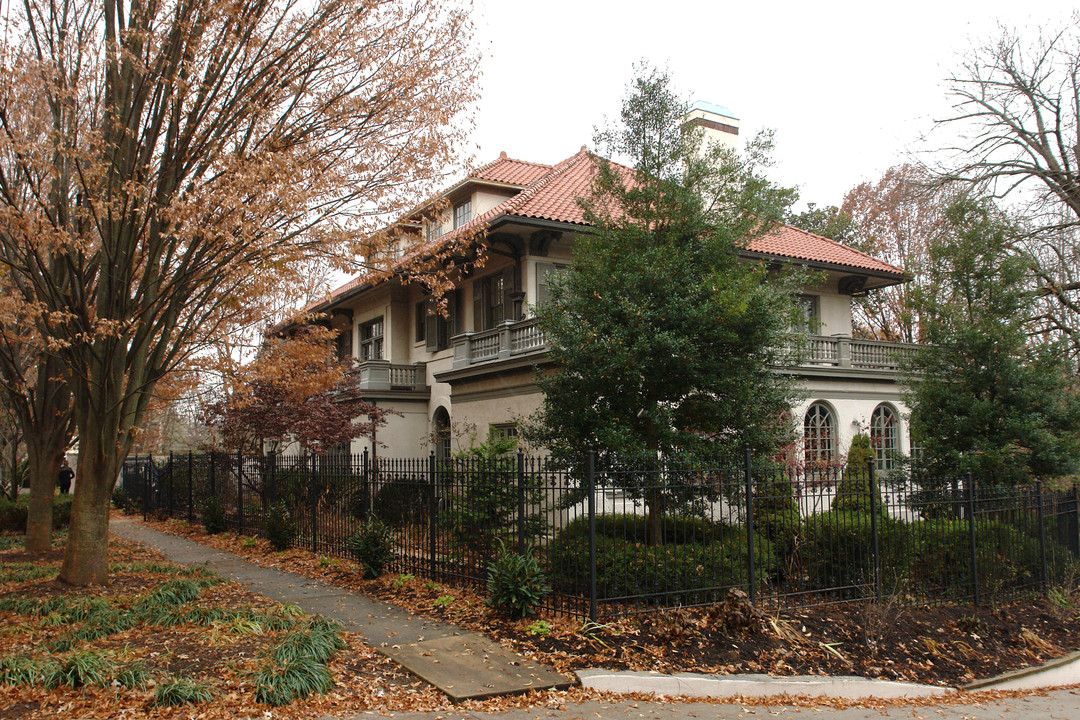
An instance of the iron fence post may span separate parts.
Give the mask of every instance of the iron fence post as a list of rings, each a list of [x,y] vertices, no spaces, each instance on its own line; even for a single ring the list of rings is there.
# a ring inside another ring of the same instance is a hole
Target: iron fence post
[[[238,527],[238,534],[243,534],[244,526],[243,488],[243,459],[242,450],[238,450],[236,458],[237,462],[237,505]]]
[[[173,451],[170,450],[168,462],[168,476],[169,480],[168,485],[168,511],[171,519],[174,515],[174,468],[173,459],[174,461]]]
[[[595,478],[595,450],[589,449],[586,460],[586,476],[587,504],[589,535],[588,540],[589,566],[589,620],[595,622],[597,618],[597,568],[596,545]]]
[[[194,481],[193,472],[193,453],[189,449],[188,456],[187,494],[188,514],[188,523],[194,523],[193,502],[193,485]]]
[[[429,491],[429,571],[432,578],[436,576],[437,565],[436,561],[437,539],[436,525],[437,503],[437,468],[435,451],[431,451],[428,459]]]
[[[368,517],[374,516],[374,509],[376,488],[369,463],[369,457],[367,448],[364,448],[362,455],[362,478],[366,489],[368,504]]]
[[[523,451],[519,449],[517,456],[517,527],[518,553],[524,556],[526,543],[525,532],[525,467]]]
[[[868,464],[870,517],[872,540],[872,565],[875,599],[880,603],[882,599],[882,589],[879,552],[880,548],[878,515],[878,494],[876,476],[876,463],[874,459],[869,459]]]
[[[973,600],[976,606],[980,605],[980,594],[977,557],[975,514],[976,503],[975,498],[973,474],[969,469],[966,476],[967,513],[968,517],[971,573],[972,578]]]
[[[152,516],[156,505],[154,495],[155,491],[153,479],[153,458],[152,453],[147,456],[145,473],[146,477],[147,497],[148,498],[146,506],[150,512],[148,514]],[[146,519],[145,513],[143,518]]]
[[[1074,481],[1071,489],[1072,499],[1072,520],[1069,527],[1070,531],[1070,543],[1074,556],[1080,557],[1080,487],[1078,487],[1078,483]]]
[[[311,543],[313,552],[317,552],[317,490],[316,486],[317,480],[317,458],[313,453],[309,468],[309,499],[309,512],[311,516]]]
[[[209,454],[209,496],[212,497],[216,496],[216,454],[212,449]]]
[[[756,580],[754,530],[754,518],[753,513],[754,503],[752,473],[752,460],[750,443],[745,444],[744,472],[746,517],[747,559],[748,581],[748,595],[751,605],[756,605]]]
[[[1048,594],[1048,568],[1047,547],[1045,534],[1044,511],[1043,507],[1044,503],[1044,499],[1042,483],[1041,479],[1037,479],[1036,484],[1037,517],[1039,528],[1040,562],[1040,582],[1042,590],[1044,594]]]

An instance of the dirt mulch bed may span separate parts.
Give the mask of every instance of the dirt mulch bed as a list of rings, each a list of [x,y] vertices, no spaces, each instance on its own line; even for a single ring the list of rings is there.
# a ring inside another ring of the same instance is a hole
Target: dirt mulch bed
[[[238,554],[256,563],[321,579],[391,602],[413,612],[484,632],[516,651],[565,672],[590,667],[662,672],[765,673],[776,675],[851,675],[952,686],[1045,662],[1080,647],[1080,593],[1056,595],[1057,602],[1034,598],[995,607],[959,605],[905,607],[865,602],[756,614],[748,621],[731,623],[731,616],[751,612],[745,602],[702,609],[682,609],[621,619],[596,626],[584,625],[580,618],[546,615],[519,622],[510,621],[489,610],[477,592],[430,583],[419,578],[403,583],[393,575],[370,581],[361,580],[356,563],[296,549],[275,553],[264,539],[243,539],[231,534],[207,536],[200,527],[172,520],[148,523],[158,529]]]

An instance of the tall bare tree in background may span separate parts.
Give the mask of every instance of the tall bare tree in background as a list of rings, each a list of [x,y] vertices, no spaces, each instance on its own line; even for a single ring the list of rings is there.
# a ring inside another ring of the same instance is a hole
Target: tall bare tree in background
[[[475,66],[468,15],[440,0],[153,0],[147,3],[119,0],[27,2],[3,46],[0,93],[0,151],[15,161],[0,165],[0,252],[43,344],[61,360],[80,440],[78,475],[61,581],[77,585],[106,582],[108,508],[112,488],[160,382],[229,328],[254,322],[265,294],[300,281],[303,261],[332,256],[344,270],[387,215],[397,215],[430,189],[446,166],[453,163],[466,126],[461,114],[475,97]],[[40,120],[27,121],[21,109],[44,103]]]
[[[845,196],[840,212],[851,220],[853,228],[847,243],[903,270],[913,279],[909,282],[877,290],[859,298],[853,305],[855,332],[866,337],[898,342],[916,342],[920,340],[918,313],[912,301],[914,291],[925,281],[929,246],[943,231],[949,199],[954,193],[933,183],[930,174],[914,165],[904,164],[890,167],[877,182],[865,182],[851,189]]]
[[[945,181],[960,181],[1009,202],[1021,217],[1026,236],[1015,250],[1027,253],[1034,277],[1034,291],[1044,305],[1034,333],[1067,339],[1075,363],[1080,360],[1080,146],[1080,16],[1074,15],[1062,30],[1040,30],[1032,37],[1022,37],[1016,30],[1002,27],[994,39],[975,49],[949,82],[956,113],[940,121],[936,131],[959,136],[938,154],[936,171]]]

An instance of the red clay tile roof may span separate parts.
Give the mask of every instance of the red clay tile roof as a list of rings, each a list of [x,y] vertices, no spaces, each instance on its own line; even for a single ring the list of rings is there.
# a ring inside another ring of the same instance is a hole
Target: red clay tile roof
[[[767,235],[753,240],[748,244],[747,250],[766,255],[844,266],[903,277],[903,271],[874,257],[830,239],[803,230],[789,225],[782,225]]]
[[[553,166],[510,159],[503,152],[499,158],[471,173],[470,178],[521,186],[520,192],[462,226],[447,233],[431,243],[426,243],[413,248],[408,257],[424,254],[455,239],[482,229],[498,217],[519,217],[582,225],[586,223],[576,199],[588,195],[596,170],[583,146],[578,153]],[[903,278],[904,274],[900,269],[859,251],[824,237],[784,224],[766,236],[755,239],[749,243],[747,251],[768,256],[848,267]],[[368,278],[360,276],[334,290],[330,296],[331,300],[366,283]],[[324,301],[310,305],[308,311],[329,304]]]
[[[529,162],[509,158],[504,151],[496,160],[474,171],[470,176],[481,180],[525,187],[541,178],[553,168],[549,165]]]

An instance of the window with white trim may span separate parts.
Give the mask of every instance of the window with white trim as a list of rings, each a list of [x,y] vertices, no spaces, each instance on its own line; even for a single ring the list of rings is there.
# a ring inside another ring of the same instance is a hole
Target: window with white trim
[[[383,359],[383,342],[384,330],[383,317],[376,319],[360,325],[360,361]]]
[[[876,407],[872,414],[870,431],[876,469],[881,471],[894,469],[896,456],[899,450],[899,424],[897,415],[889,405],[881,404]]]
[[[836,424],[834,416],[831,410],[825,403],[815,402],[807,410],[804,419],[804,431],[803,438],[804,442],[805,462],[808,469],[825,466],[834,461],[836,450]]]
[[[468,223],[471,219],[471,201],[466,201],[454,207],[454,229],[458,228]]]

